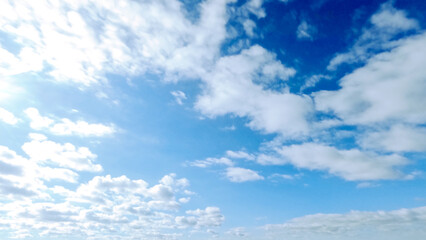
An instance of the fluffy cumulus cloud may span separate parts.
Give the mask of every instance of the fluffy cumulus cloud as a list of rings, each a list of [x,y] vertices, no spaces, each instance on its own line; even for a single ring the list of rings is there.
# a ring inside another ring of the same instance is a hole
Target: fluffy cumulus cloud
[[[111,124],[107,125],[98,123],[89,123],[85,121],[81,120],[74,122],[69,119],[65,118],[55,121],[55,120],[46,116],[42,116],[36,108],[29,108],[24,111],[27,116],[31,120],[30,125],[32,129],[38,130],[42,130],[47,129],[51,133],[57,135],[76,135],[84,137],[89,137],[94,136],[98,137],[112,134],[116,132],[116,128]]]
[[[180,205],[189,201],[191,192],[187,190],[190,182],[184,178],[179,178],[174,174],[165,175],[157,184],[151,186],[145,181],[141,179],[131,180],[127,176],[113,177],[109,175],[94,177],[86,183],[77,183],[78,174],[72,170],[81,171],[86,169],[70,166],[65,159],[54,161],[48,166],[41,160],[49,157],[32,156],[28,159],[19,155],[14,151],[4,146],[0,146],[0,218],[0,229],[7,238],[53,238],[66,235],[73,238],[96,239],[126,239],[130,238],[167,239],[174,239],[188,229],[196,229],[200,231],[208,227],[216,227],[221,225],[225,218],[218,207],[208,207],[204,209],[188,210],[184,213],[179,213]],[[36,135],[32,137],[42,142],[43,136]],[[50,145],[54,150],[63,145]],[[24,145],[24,150],[28,150],[28,145]],[[49,150],[46,145],[41,150]]]
[[[276,60],[275,56],[260,46],[256,45],[248,49],[244,50],[239,54],[220,58],[213,72],[204,78],[206,84],[204,93],[199,97],[196,103],[196,108],[208,116],[212,117],[231,114],[241,117],[247,117],[251,120],[248,124],[251,128],[269,133],[280,133],[287,136],[296,136],[307,132],[309,128],[307,118],[314,108],[310,98],[303,95],[297,95],[289,93],[287,89],[276,91],[267,86],[276,81],[284,81],[296,73],[294,69],[285,67],[282,63]]]
[[[273,239],[286,237],[284,239],[316,239],[320,240],[331,239],[344,239],[353,240],[357,239],[380,240],[417,239],[426,237],[426,232],[422,226],[426,223],[426,207],[395,210],[393,211],[385,211],[369,212],[353,211],[343,214],[318,214],[305,216],[293,219],[281,224],[273,224],[265,226],[266,235],[266,239]]]

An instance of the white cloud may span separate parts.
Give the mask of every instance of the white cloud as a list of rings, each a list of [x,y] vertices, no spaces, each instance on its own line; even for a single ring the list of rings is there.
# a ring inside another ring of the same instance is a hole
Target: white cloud
[[[86,184],[81,184],[75,192],[61,187],[55,187],[55,191],[62,194],[64,198],[56,198],[48,202],[14,201],[0,205],[0,211],[7,213],[1,216],[0,219],[8,221],[9,231],[13,233],[11,237],[18,235],[31,227],[32,232],[26,232],[32,237],[46,237],[65,236],[73,238],[79,237],[101,239],[117,239],[118,236],[128,238],[173,239],[182,233],[181,229],[196,229],[220,226],[225,219],[218,207],[207,207],[203,210],[187,210],[186,215],[170,212],[171,208],[159,208],[158,203],[168,204],[174,200],[176,194],[181,195],[183,179],[176,179],[174,174],[164,176],[159,184],[149,188],[147,183],[141,179],[132,180],[124,176],[114,178],[110,176],[97,176]],[[172,196],[159,200],[156,195],[150,194],[150,189],[160,185],[171,187]],[[195,224],[186,224],[194,220]],[[166,182],[173,185],[164,185]]]
[[[230,158],[242,159],[253,160],[255,159],[255,156],[244,151],[233,151],[229,150],[227,151],[226,152],[226,156],[228,156]]]
[[[392,5],[393,1],[389,1],[381,5],[379,12],[373,15],[370,20],[373,25],[379,28],[386,29],[393,32],[406,31],[415,29],[419,28],[419,23],[415,20],[407,17],[407,12],[401,10],[395,9]]]
[[[36,108],[29,108],[24,111],[26,115],[30,118],[31,122],[30,124],[31,128],[38,130],[40,129],[47,128],[54,122],[51,118],[41,116],[39,112]]]
[[[111,125],[106,125],[97,123],[97,124],[90,123],[80,120],[74,122],[66,118],[62,118],[60,122],[55,124],[49,128],[50,132],[56,135],[77,135],[85,137],[92,136],[96,136],[98,137],[112,134],[116,132],[115,128]]]
[[[256,23],[253,21],[249,19],[247,19],[243,22],[243,26],[246,33],[249,37],[253,37],[255,33],[254,34],[254,30],[256,27]]]
[[[262,8],[262,7],[264,0],[248,0],[242,7],[243,11],[248,12],[253,14],[258,18],[262,18],[266,17],[266,13],[264,8]]]
[[[17,200],[30,198],[33,199],[50,199],[49,195],[45,192],[47,188],[43,182],[53,180],[62,180],[68,182],[75,183],[77,179],[78,174],[69,169],[59,168],[57,166],[49,167],[42,166],[38,163],[20,156],[15,152],[4,146],[0,146],[0,201],[3,199]]]
[[[379,50],[384,50],[392,48],[398,41],[391,41],[393,37],[400,33],[406,32],[412,30],[419,30],[419,23],[414,19],[408,19],[406,11],[395,9],[392,5],[392,1],[385,2],[387,3],[382,4],[378,12],[373,15],[370,20],[372,26],[364,29],[361,36],[357,40],[348,52],[337,54],[330,62],[327,68],[329,70],[336,70],[338,66],[344,63],[351,63],[362,62],[366,60]]]
[[[174,91],[170,92],[173,97],[174,97],[177,104],[181,105],[183,104],[183,100],[187,99],[186,94],[184,92],[180,91]]]
[[[62,144],[51,141],[46,138],[40,138],[38,134],[31,142],[25,143],[22,147],[23,151],[29,156],[31,160],[42,163],[59,165],[59,166],[72,169],[79,171],[86,171],[97,172],[102,171],[101,165],[93,163],[97,156],[91,152],[88,148],[82,147],[76,148],[73,144],[69,143]],[[30,137],[34,137],[36,135],[30,135]]]
[[[315,143],[305,143],[300,145],[294,145],[286,146],[276,149],[278,156],[268,158],[264,156],[258,159],[259,163],[265,165],[278,165],[291,164],[298,168],[326,171],[333,175],[335,175],[350,181],[367,180],[396,179],[402,179],[408,177],[396,169],[409,163],[408,160],[401,156],[395,154],[389,155],[379,155],[372,152],[363,152],[357,149],[343,150],[336,149],[336,148]]]
[[[89,137],[94,136],[99,137],[112,134],[116,132],[115,127],[111,124],[107,125],[98,123],[89,123],[85,121],[79,120],[74,122],[67,118],[63,118],[59,121],[55,121],[54,119],[40,115],[39,111],[35,108],[29,108],[24,111],[31,121],[30,124],[31,128],[38,130],[48,129],[52,134],[59,135],[76,135],[84,137]]]
[[[418,207],[420,208],[404,209],[389,211],[366,212],[358,211],[353,211],[343,214],[321,214],[309,215],[293,219],[281,224],[274,224],[266,225],[264,228],[269,239],[283,238],[291,240],[296,239],[316,239],[320,240],[331,239],[342,239],[353,240],[357,239],[376,240],[420,239],[426,237],[426,232],[423,227],[426,222],[426,207]]]
[[[368,131],[364,134],[359,137],[358,141],[359,145],[366,149],[372,149],[381,151],[400,152],[422,152],[426,151],[426,128],[422,127],[417,127],[406,125],[394,125],[387,129],[381,129],[377,131]]]
[[[203,210],[204,209],[189,210],[185,212],[190,216],[179,216],[175,218],[175,220],[179,225],[186,226],[194,226],[195,228],[206,227],[212,227],[219,226],[224,222],[225,218],[218,207],[208,207]]]
[[[334,91],[321,91],[314,94],[317,109],[321,111],[332,111],[347,124],[368,124],[396,122],[406,123],[421,124],[426,121],[426,106],[422,103],[426,102],[426,85],[424,78],[426,71],[422,63],[426,61],[426,34],[421,34],[400,40],[398,46],[389,52],[379,54],[369,59],[366,65],[343,77],[340,82],[341,89]]]
[[[3,108],[0,107],[0,120],[6,123],[12,125],[16,125],[14,124],[18,123],[19,119],[15,117],[16,116],[12,113]]]
[[[315,27],[307,23],[306,20],[302,20],[297,29],[297,38],[300,39],[304,39],[313,40],[314,36],[314,35],[316,32],[317,31]]]
[[[24,47],[17,55],[6,50],[0,51],[3,66],[12,66],[0,69],[0,74],[12,75],[23,72],[40,72],[45,71],[56,81],[77,83],[81,86],[85,87],[105,81],[105,74],[112,73],[133,76],[151,71],[156,73],[165,71],[168,79],[175,79],[174,74],[190,77],[197,77],[220,53],[220,45],[227,36],[226,27],[228,16],[226,9],[227,4],[235,0],[204,1],[197,6],[200,10],[200,18],[193,22],[185,17],[185,12],[182,2],[175,0],[165,2],[151,1],[138,2],[126,1],[118,3],[113,2],[106,4],[99,1],[93,1],[31,2],[2,2],[2,9],[7,9],[8,14],[2,14],[0,21],[1,30],[17,43]]]
[[[190,199],[187,194],[192,194],[187,188],[190,182],[185,178],[177,178],[175,174],[166,175],[156,184],[151,186],[145,181],[141,179],[132,180],[127,177],[96,176],[86,183],[79,183],[75,190],[68,189],[69,185],[56,185],[52,187],[47,187],[46,182],[56,178],[76,184],[78,174],[68,169],[55,168],[63,164],[59,162],[54,162],[55,167],[44,166],[44,162],[21,157],[7,147],[0,146],[0,213],[0,229],[7,229],[6,238],[58,238],[56,237],[95,239],[116,239],[120,238],[135,239],[175,239],[187,231],[197,230],[208,227],[219,227],[225,219],[218,207],[206,207],[205,209],[187,210],[184,214],[179,212],[181,204],[187,203]],[[32,134],[33,137],[44,142],[48,141],[42,135]],[[54,184],[63,184],[56,180]]]
[[[305,82],[304,85],[301,86],[300,91],[302,91],[309,88],[315,87],[315,85],[323,79],[328,80],[331,78],[330,76],[321,74],[316,74],[318,75],[313,75],[308,78]]]
[[[212,165],[221,165],[232,166],[234,165],[233,161],[228,158],[224,157],[220,157],[222,158],[207,158],[204,160],[197,160],[193,162],[190,163],[191,166],[200,167],[200,168],[204,168],[208,167]]]
[[[265,178],[264,177],[260,175],[255,171],[248,169],[237,167],[230,167],[226,169],[226,176],[230,181],[235,182],[242,182],[251,181],[262,180]]]
[[[272,179],[280,178],[286,180],[293,180],[301,178],[303,174],[280,174],[276,173],[268,177]]]
[[[243,227],[235,227],[237,228],[233,228],[227,231],[226,233],[233,236],[238,237],[244,237],[248,236],[248,233],[247,233],[245,228]]]
[[[287,68],[275,59],[275,56],[260,46],[256,45],[247,50],[243,50],[240,54],[221,58],[218,62],[213,72],[202,79],[207,83],[203,95],[199,96],[196,104],[196,108],[206,115],[212,117],[229,114],[233,114],[240,117],[247,117],[251,120],[248,125],[252,128],[257,130],[261,130],[267,133],[280,133],[287,136],[296,136],[307,132],[309,128],[308,123],[306,119],[313,109],[312,102],[310,98],[304,95],[297,95],[289,93],[287,88],[279,92],[270,90],[265,88],[269,82],[286,80],[291,76],[295,74],[295,70],[291,68]]]

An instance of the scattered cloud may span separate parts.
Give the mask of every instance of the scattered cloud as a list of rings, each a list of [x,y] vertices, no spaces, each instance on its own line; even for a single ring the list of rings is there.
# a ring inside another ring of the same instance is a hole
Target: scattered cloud
[[[300,90],[301,92],[306,89],[310,88],[315,87],[317,83],[318,83],[322,80],[329,80],[331,77],[329,75],[317,74],[318,75],[313,75],[306,79],[305,83],[301,86]]]
[[[24,111],[24,112],[31,121],[30,125],[32,129],[39,130],[44,128],[48,128],[54,121],[50,118],[41,116],[39,112],[36,108],[29,108]]]
[[[317,30],[316,29],[315,27],[309,24],[308,24],[306,20],[303,20],[299,25],[297,28],[297,37],[298,39],[302,39],[313,40]]]
[[[392,41],[392,38],[398,34],[413,30],[419,30],[419,23],[414,19],[408,18],[406,11],[395,9],[392,5],[393,1],[389,1],[383,4],[382,4],[378,12],[373,15],[370,19],[371,26],[364,29],[362,34],[356,41],[348,52],[337,54],[330,62],[327,68],[329,70],[336,70],[338,66],[344,63],[354,63],[367,61],[369,57],[374,55],[377,51],[390,49],[394,47],[397,41]]]
[[[14,114],[5,109],[0,107],[0,120],[8,124],[13,125],[17,124],[19,120]]]
[[[74,122],[66,118],[62,118],[60,122],[54,124],[49,128],[50,132],[56,135],[76,135],[86,137],[94,136],[99,137],[112,134],[116,132],[115,126],[111,125],[97,124],[93,124],[80,120]]]
[[[42,135],[33,135],[35,134],[29,136],[32,137],[31,142],[26,142],[22,147],[23,151],[29,156],[32,161],[38,162],[46,164],[53,164],[79,171],[84,171],[97,172],[102,171],[101,165],[93,163],[97,156],[91,152],[88,148],[84,147],[76,147],[70,143],[61,144],[48,140]]]
[[[368,131],[360,136],[358,141],[359,145],[366,149],[372,149],[380,151],[397,152],[422,152],[426,151],[426,128],[414,126],[397,124],[399,125],[392,125],[388,130],[387,128],[374,131],[375,130]]]
[[[199,229],[217,227],[223,223],[224,217],[218,207],[208,207],[204,209],[188,210],[183,214],[179,212],[181,205],[190,202],[189,194],[194,194],[188,190],[189,182],[186,178],[177,178],[176,174],[168,174],[161,178],[157,184],[151,186],[145,181],[141,179],[133,180],[124,175],[119,177],[103,176],[96,176],[84,184],[77,182],[78,174],[72,170],[81,171],[102,169],[101,165],[93,165],[87,160],[80,158],[83,154],[94,156],[88,149],[76,148],[69,144],[60,144],[48,141],[46,137],[40,134],[31,134],[33,141],[25,144],[22,148],[30,157],[26,159],[15,152],[4,146],[0,147],[0,212],[5,213],[0,215],[0,229],[7,229],[6,237],[13,238],[52,238],[65,235],[73,238],[108,239],[117,239],[118,236],[128,238],[173,239],[187,229]],[[69,183],[78,187],[72,189]],[[50,182],[54,179],[63,181],[59,181]],[[169,232],[174,229],[173,233]]]
[[[293,219],[281,224],[276,224],[266,225],[264,228],[269,239],[282,238],[291,239],[317,239],[321,240],[330,239],[344,239],[353,240],[357,239],[380,240],[417,239],[426,236],[426,232],[422,226],[426,223],[426,207],[418,207],[420,208],[404,209],[389,211],[366,212],[358,211],[353,211],[343,214],[321,214],[309,215]]]
[[[255,171],[248,169],[237,167],[230,167],[226,169],[226,177],[232,182],[239,182],[237,183],[249,181],[263,180],[265,178],[264,177],[260,175]]]
[[[111,124],[107,125],[96,123],[98,124],[89,123],[85,121],[79,120],[75,122],[71,121],[70,119],[64,118],[60,120],[56,121],[54,119],[40,115],[39,111],[35,108],[29,108],[24,111],[31,121],[30,125],[32,129],[39,130],[48,129],[52,134],[59,135],[76,135],[84,137],[90,137],[94,136],[99,137],[112,134],[116,132],[115,127]]]
[[[255,30],[256,26],[255,22],[249,19],[248,19],[243,22],[243,26],[246,33],[249,37],[254,37],[255,33],[254,32],[254,28]]]
[[[294,69],[286,67],[276,60],[274,55],[257,45],[247,49],[242,51],[241,54],[224,57],[220,59],[211,75],[206,76],[204,80],[207,84],[204,94],[198,97],[196,104],[196,108],[209,117],[231,114],[241,117],[247,117],[251,120],[248,124],[251,128],[269,133],[280,133],[290,137],[299,135],[307,132],[309,128],[306,118],[312,112],[313,108],[311,99],[307,96],[288,93],[288,88],[279,92],[266,89],[264,87],[269,81],[280,81],[285,80],[296,73]]]
[[[293,180],[301,178],[304,175],[302,174],[280,174],[276,173],[269,176],[270,179],[274,179],[278,178],[286,180]]]
[[[426,85],[424,79],[426,71],[422,64],[426,59],[426,34],[420,34],[399,41],[398,46],[388,52],[378,54],[368,60],[365,66],[359,68],[342,78],[340,82],[341,89],[334,91],[321,91],[314,94],[316,108],[321,111],[330,111],[334,113],[347,124],[359,124],[366,125],[378,123],[400,122],[400,123],[423,124],[426,120],[426,109],[423,102],[426,102]]]
[[[226,9],[227,4],[235,0],[205,1],[199,4],[200,16],[196,24],[186,18],[183,4],[179,1],[173,0],[166,3],[157,1],[112,3],[106,4],[95,1],[71,2],[66,1],[37,3],[25,2],[4,3],[1,8],[8,12],[0,17],[0,30],[23,47],[15,54],[0,47],[1,62],[0,75],[14,75],[27,72],[45,72],[50,76],[52,81],[75,83],[83,88],[107,81],[105,77],[107,73],[121,74],[125,76],[141,75],[147,72],[165,72],[168,79],[176,80],[175,75],[190,77],[197,77],[219,55],[220,45],[227,36],[226,27],[228,16]],[[257,12],[257,4],[249,4],[253,10]]]
[[[185,213],[189,216],[179,216],[175,218],[175,221],[182,226],[186,227],[187,226],[191,226],[196,228],[205,227],[212,227],[219,226],[224,222],[225,218],[222,214],[219,208],[215,207],[208,207],[204,209],[189,210]]]
[[[248,236],[248,233],[247,233],[245,228],[243,227],[235,227],[237,228],[233,228],[227,231],[226,233],[235,237],[244,237]]]
[[[204,160],[197,160],[193,162],[190,163],[191,166],[199,167],[201,168],[205,168],[214,165],[221,165],[232,166],[234,165],[233,161],[228,158],[224,157],[220,157],[222,158],[207,158]]]
[[[244,151],[233,151],[229,150],[227,151],[226,152],[226,156],[230,158],[243,159],[250,160],[254,160],[255,158],[255,156]]]
[[[184,100],[188,99],[187,98],[185,93],[181,91],[177,90],[179,91],[174,91],[170,92],[173,97],[174,97],[177,104],[182,105]]]
[[[254,14],[257,18],[262,18],[266,17],[266,13],[264,8],[262,7],[264,0],[249,0],[242,6],[242,10],[245,12]]]
[[[394,154],[390,155],[379,155],[373,152],[363,152],[357,149],[344,150],[340,150],[333,147],[315,143],[305,143],[300,145],[296,145],[284,146],[276,150],[278,156],[267,157],[263,156],[257,160],[260,164],[267,165],[278,165],[291,164],[297,168],[326,171],[333,175],[338,176],[346,180],[352,181],[369,180],[394,179],[405,179],[406,175],[396,169],[409,163],[408,160],[402,156]]]

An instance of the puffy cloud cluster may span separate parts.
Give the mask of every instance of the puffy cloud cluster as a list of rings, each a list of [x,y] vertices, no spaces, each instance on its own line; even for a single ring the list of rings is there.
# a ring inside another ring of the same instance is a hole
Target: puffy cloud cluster
[[[33,141],[24,144],[23,149],[29,155],[29,159],[20,156],[14,151],[4,146],[0,146],[0,210],[0,230],[7,230],[10,238],[39,237],[56,237],[65,235],[76,238],[95,239],[124,239],[131,238],[174,239],[188,228],[195,228],[199,230],[205,227],[213,227],[220,226],[224,220],[219,208],[213,207],[186,211],[186,215],[182,215],[179,211],[181,204],[189,201],[191,192],[187,190],[190,182],[184,178],[177,178],[175,174],[166,175],[156,184],[151,186],[145,181],[141,179],[132,180],[125,176],[115,177],[107,176],[95,176],[86,183],[78,183],[78,171],[87,170],[89,160],[83,161],[80,153],[71,151],[64,145],[48,141],[41,136],[33,137]],[[36,148],[46,155],[34,154],[32,144],[43,145]],[[60,184],[69,182],[78,186],[70,188],[70,184]],[[103,169],[100,165],[90,165],[98,168]]]

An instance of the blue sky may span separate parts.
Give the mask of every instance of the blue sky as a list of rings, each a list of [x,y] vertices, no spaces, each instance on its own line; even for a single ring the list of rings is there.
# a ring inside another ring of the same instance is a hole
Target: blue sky
[[[425,238],[426,210],[425,174],[426,164],[426,41],[425,24],[426,1],[265,0],[143,1],[118,0],[114,1],[5,1],[0,2],[0,166],[0,239],[213,239],[234,240],[239,239],[388,240]]]

